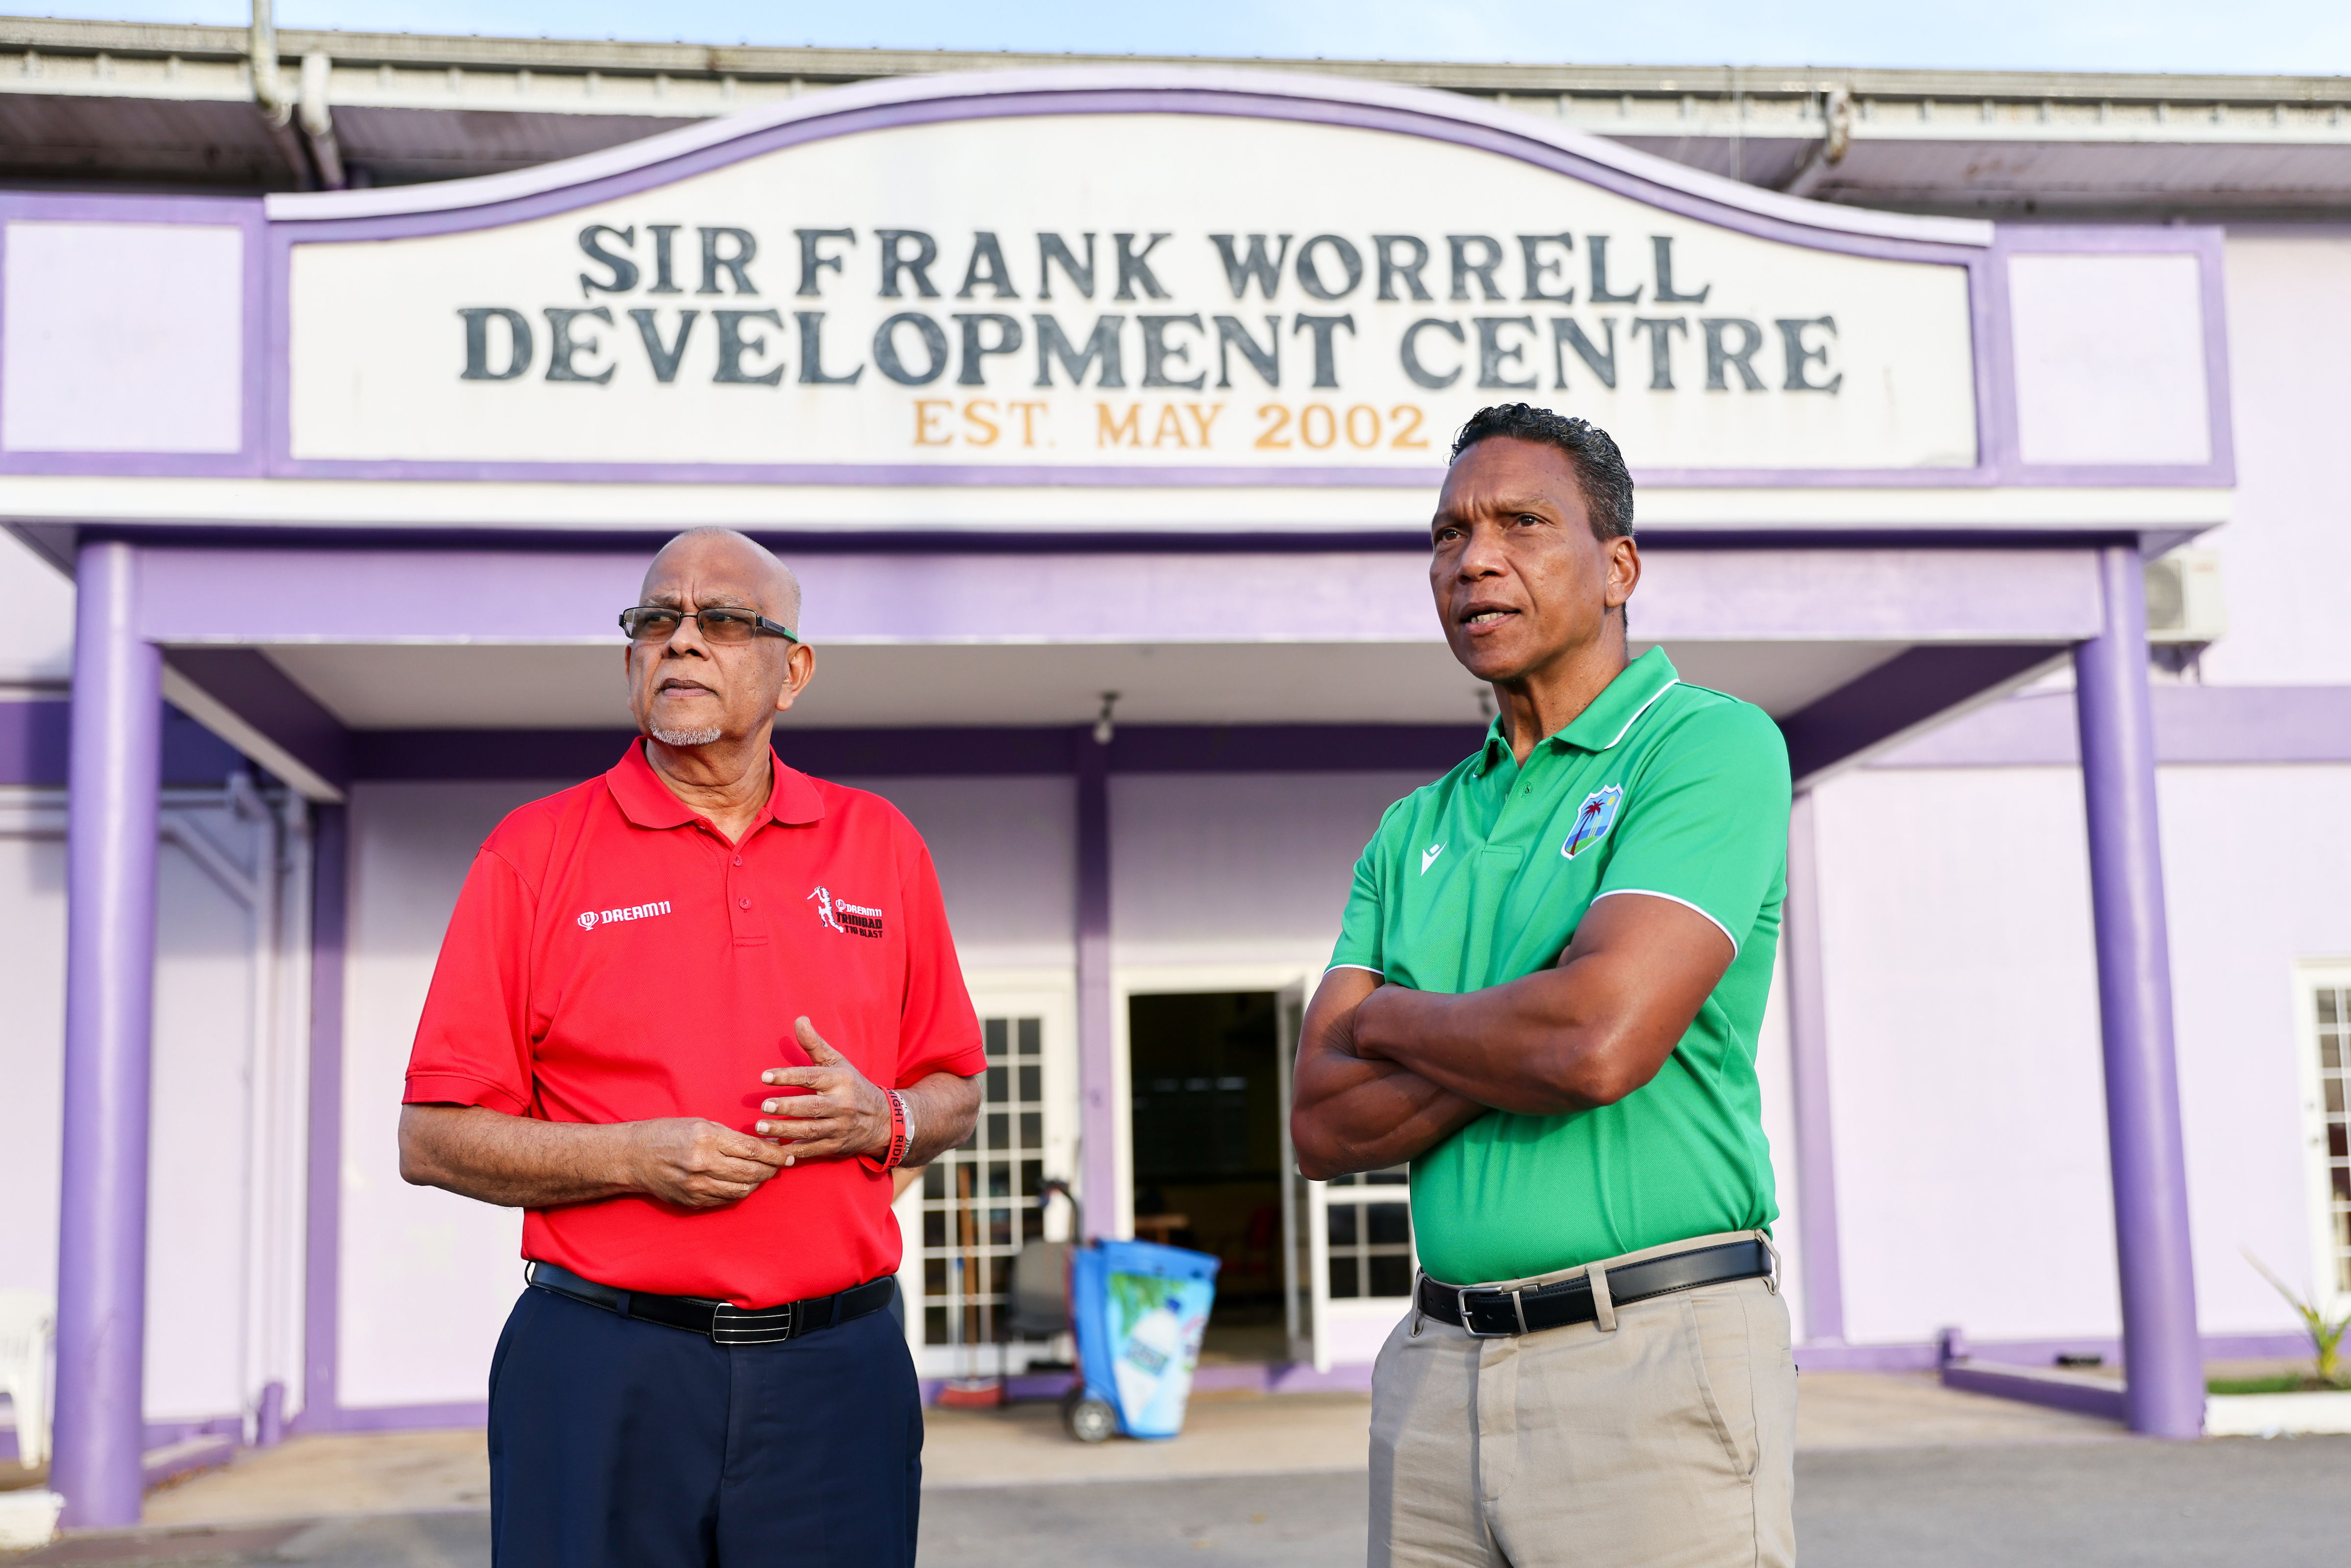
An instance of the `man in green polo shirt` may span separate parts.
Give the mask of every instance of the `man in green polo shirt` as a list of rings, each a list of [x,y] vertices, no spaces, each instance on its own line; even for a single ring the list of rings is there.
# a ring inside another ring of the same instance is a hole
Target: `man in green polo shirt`
[[[1628,659],[1626,605],[1640,579],[1629,476],[1612,439],[1586,423],[1520,404],[1481,410],[1460,432],[1432,526],[1435,603],[1453,653],[1496,694],[1499,710],[1482,747],[1443,778],[1392,805],[1358,864],[1338,946],[1302,1025],[1292,1121],[1301,1172],[1315,1179],[1410,1163],[1412,1212],[1423,1277],[1374,1375],[1372,1566],[1790,1564],[1795,1368],[1767,1228],[1777,1214],[1754,1062],[1781,920],[1791,784],[1782,737],[1761,709],[1680,681],[1662,649]]]

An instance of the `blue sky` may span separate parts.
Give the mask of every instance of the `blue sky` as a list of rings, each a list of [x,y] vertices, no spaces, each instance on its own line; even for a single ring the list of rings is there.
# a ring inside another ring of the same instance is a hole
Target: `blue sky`
[[[898,0],[888,5],[814,5],[733,0],[279,0],[279,26],[353,29],[824,45],[1291,57],[1490,59],[1525,62],[1803,64],[2045,69],[2351,74],[2351,5],[2340,0],[1979,0],[1965,5],[1893,0],[1813,0],[1808,4],[1714,0],[1592,6],[1519,0],[1198,0],[1150,5],[1072,0]],[[240,24],[249,13],[238,0],[118,0],[81,5],[34,0],[27,14]]]

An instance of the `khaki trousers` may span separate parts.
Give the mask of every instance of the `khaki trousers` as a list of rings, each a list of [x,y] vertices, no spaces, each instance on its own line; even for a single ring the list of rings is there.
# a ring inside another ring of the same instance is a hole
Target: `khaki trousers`
[[[1692,1290],[1615,1309],[1614,1331],[1585,1323],[1503,1338],[1479,1339],[1413,1311],[1390,1334],[1375,1364],[1372,1424],[1369,1568],[1786,1568],[1793,1563],[1792,1489],[1795,1381],[1788,1312],[1771,1281],[1753,1280]],[[1602,1270],[1721,1239],[1708,1237],[1603,1261]],[[1585,1272],[1580,1268],[1504,1286],[1552,1282]]]

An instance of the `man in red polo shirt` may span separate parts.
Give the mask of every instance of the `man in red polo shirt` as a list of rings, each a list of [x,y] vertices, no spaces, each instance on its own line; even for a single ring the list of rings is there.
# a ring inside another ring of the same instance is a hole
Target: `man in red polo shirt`
[[[890,1207],[893,1170],[921,1164],[971,1134],[985,1059],[926,848],[906,819],[880,797],[806,778],[776,758],[770,731],[812,675],[814,653],[798,639],[799,584],[772,554],[737,533],[697,528],[657,554],[623,625],[629,699],[643,736],[604,776],[518,809],[483,844],[453,914],[413,1051],[400,1131],[405,1178],[525,1210],[526,1289],[502,1334],[489,1376],[494,1552],[499,1568],[701,1568],[738,1563],[912,1564],[915,1549],[922,1419],[913,1364],[892,1313],[901,1241]]]

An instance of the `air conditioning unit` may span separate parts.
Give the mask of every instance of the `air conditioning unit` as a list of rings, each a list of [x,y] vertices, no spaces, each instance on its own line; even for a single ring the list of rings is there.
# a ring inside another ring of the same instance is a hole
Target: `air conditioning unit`
[[[2157,647],[2202,647],[2219,639],[2227,630],[2218,551],[2207,549],[2181,548],[2145,565],[2145,592],[2148,638]]]

